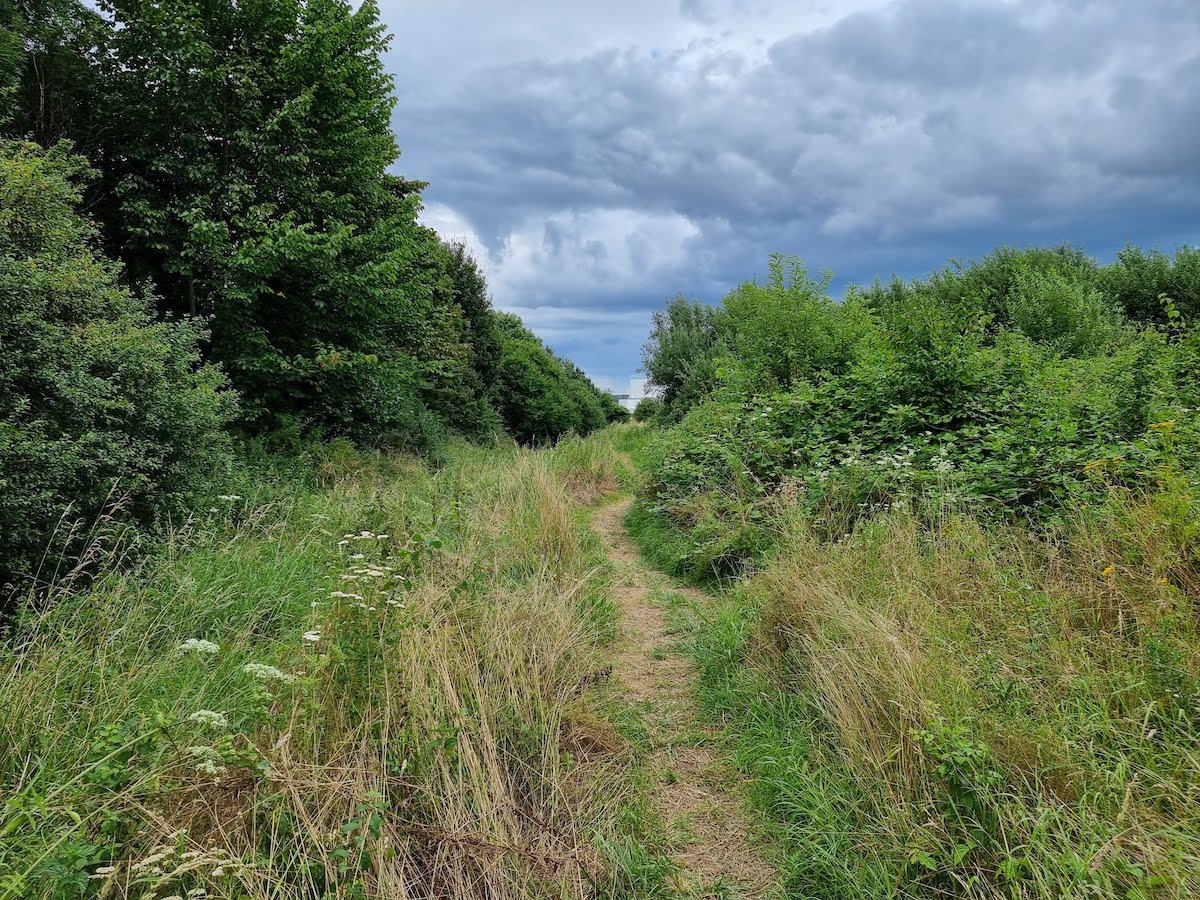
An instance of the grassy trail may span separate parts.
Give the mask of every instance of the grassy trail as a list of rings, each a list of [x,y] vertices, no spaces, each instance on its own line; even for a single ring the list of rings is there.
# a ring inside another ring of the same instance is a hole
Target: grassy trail
[[[625,498],[600,509],[593,524],[615,569],[614,597],[622,612],[623,636],[615,654],[614,673],[627,692],[627,700],[645,713],[652,747],[647,761],[650,801],[668,833],[667,840],[685,883],[678,886],[689,895],[758,898],[771,894],[778,884],[777,873],[754,843],[734,780],[737,776],[722,765],[715,750],[716,732],[705,724],[693,699],[691,665],[674,647],[668,630],[664,590],[681,593],[700,605],[708,600],[700,591],[673,582],[649,569],[626,533],[623,519],[632,501]]]

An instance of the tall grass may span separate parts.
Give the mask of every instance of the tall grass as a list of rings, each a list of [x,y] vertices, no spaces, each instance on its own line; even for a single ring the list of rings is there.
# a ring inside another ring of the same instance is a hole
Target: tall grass
[[[628,764],[620,736],[596,709],[596,686],[604,677],[602,650],[616,622],[599,547],[580,522],[578,507],[617,489],[622,471],[609,448],[571,440],[548,452],[457,448],[437,473],[410,462],[340,453],[305,473],[308,480],[223,499],[217,512],[178,529],[162,552],[133,571],[110,574],[84,590],[66,587],[28,602],[0,646],[0,703],[6,728],[0,738],[0,897],[220,897],[279,898],[584,896],[611,882],[608,863],[595,848],[616,834],[628,801],[618,783]]]
[[[931,527],[904,510],[877,515],[837,542],[820,541],[797,518],[780,527],[782,541],[761,572],[702,611],[680,603],[677,621],[703,672],[700,691],[709,708],[725,717],[733,756],[752,780],[754,797],[789,851],[789,888],[796,897],[1192,897],[1200,894],[1200,635],[1196,505],[1189,490],[1167,486],[1149,495],[1117,494],[1099,508],[1079,510],[1070,526],[1050,535],[990,527],[950,515]],[[642,537],[666,546],[654,531],[641,527]]]

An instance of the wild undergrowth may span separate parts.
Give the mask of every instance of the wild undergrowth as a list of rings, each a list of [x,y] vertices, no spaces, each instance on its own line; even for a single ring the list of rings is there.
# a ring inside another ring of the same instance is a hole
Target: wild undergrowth
[[[1200,590],[1198,504],[1186,481],[1145,492],[1116,491],[1051,534],[1019,526],[1000,527],[949,511],[933,522],[908,510],[882,511],[833,541],[811,528],[801,509],[775,511],[776,544],[754,575],[732,584],[703,610],[678,597],[675,624],[702,672],[699,689],[704,705],[725,720],[730,754],[750,780],[752,797],[787,853],[788,895],[803,897],[1192,897],[1200,890],[1200,796],[1200,631],[1194,609]],[[659,560],[689,549],[688,532],[643,511],[629,520],[636,537]]]
[[[789,891],[800,897],[1181,898],[1200,895],[1200,620],[1200,477],[1195,250],[1147,256],[1131,248],[1108,267],[1066,246],[998,251],[919,279],[850,289],[840,303],[830,298],[828,272],[814,279],[794,258],[773,257],[768,281],[744,283],[715,308],[677,297],[654,319],[645,368],[661,391],[658,435],[641,455],[642,484],[628,524],[647,554],[670,572],[719,588],[709,608],[678,602],[677,623],[700,668],[702,700],[726,721],[729,746],[788,856]]]
[[[0,645],[0,703],[7,727],[0,741],[0,897],[196,897],[277,898],[581,896],[616,892],[623,876],[608,849],[637,841],[626,789],[633,725],[605,687],[602,651],[616,624],[601,549],[584,525],[582,507],[617,489],[624,471],[612,437],[600,435],[587,442],[569,438],[550,451],[453,449],[442,468],[334,448],[302,468],[304,478],[249,479],[210,513],[177,529],[160,554],[83,586],[68,583],[24,602]]]

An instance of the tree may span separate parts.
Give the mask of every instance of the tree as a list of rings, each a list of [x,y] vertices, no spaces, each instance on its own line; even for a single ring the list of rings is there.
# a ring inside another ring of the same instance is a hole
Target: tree
[[[666,304],[665,309],[653,313],[650,337],[643,347],[643,368],[651,384],[661,390],[661,398],[668,414],[677,419],[711,392],[716,383],[716,358],[726,350],[723,311],[678,294]]]
[[[223,365],[244,398],[244,424],[259,430],[293,423],[364,439],[419,445],[430,404],[452,404],[469,355],[462,313],[454,304],[438,236],[416,223],[422,185],[387,173],[399,155],[390,127],[392,83],[380,59],[387,45],[375,3],[366,1],[356,11],[344,0],[278,0],[235,4],[213,0],[106,0],[104,7],[114,24],[104,59],[105,117],[113,123],[106,151],[108,202],[101,207],[133,277],[156,284],[165,314],[204,317],[212,324],[210,357]]]
[[[204,336],[198,325],[154,322],[146,302],[120,285],[120,268],[95,250],[95,226],[76,212],[82,195],[78,182],[92,173],[64,144],[46,151],[30,143],[0,142],[0,584],[35,571],[44,552],[53,560],[81,549],[76,522],[89,523],[109,504],[120,499],[120,516],[147,526],[161,516],[185,511],[192,495],[225,467],[226,444],[222,429],[234,412],[234,400],[218,370],[200,363],[197,344]]]
[[[26,137],[48,148],[65,139],[73,140],[79,153],[92,157],[96,149],[101,120],[98,115],[99,86],[96,65],[107,30],[99,15],[76,0],[6,0],[0,4],[0,97],[9,96],[0,106],[0,127],[15,137]]]
[[[585,434],[608,424],[610,412],[604,396],[573,363],[560,359],[523,325],[518,317],[510,314],[494,314],[501,342],[500,363],[498,373],[498,408],[506,430],[518,441],[529,445],[551,442],[569,433]]]

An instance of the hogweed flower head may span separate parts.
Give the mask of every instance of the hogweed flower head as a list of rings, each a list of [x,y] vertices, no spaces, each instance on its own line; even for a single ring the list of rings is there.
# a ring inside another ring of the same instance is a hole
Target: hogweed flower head
[[[271,665],[251,662],[244,665],[241,670],[256,679],[263,681],[277,680],[283,683],[291,683],[295,681],[295,675],[283,671],[276,667]]]

